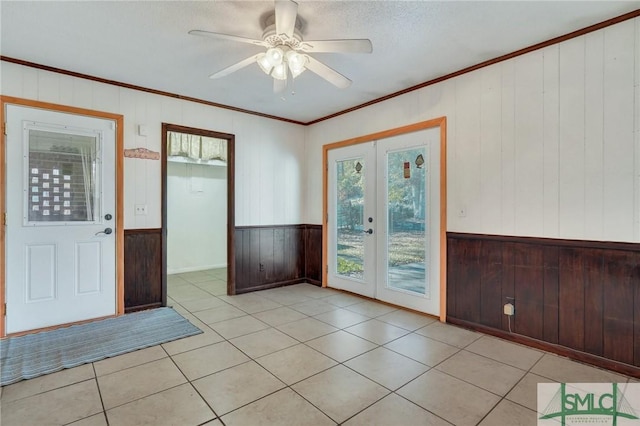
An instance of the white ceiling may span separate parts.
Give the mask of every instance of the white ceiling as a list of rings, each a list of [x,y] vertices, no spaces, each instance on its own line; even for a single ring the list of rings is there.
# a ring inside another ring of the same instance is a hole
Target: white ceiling
[[[274,9],[273,1],[10,1],[2,0],[0,4],[1,24],[0,52],[4,56],[89,75],[277,116],[301,122],[308,122],[349,108],[461,69],[623,14],[640,8],[640,1],[469,1],[298,1],[304,39],[369,38],[373,44],[373,54],[337,54],[319,53],[312,55],[354,81],[348,89],[338,89],[311,72],[305,72],[295,80],[296,94],[282,99],[272,91],[272,81],[254,64],[219,80],[208,79],[210,74],[263,50],[256,46],[189,35],[188,30],[197,29],[261,39],[264,18]]]

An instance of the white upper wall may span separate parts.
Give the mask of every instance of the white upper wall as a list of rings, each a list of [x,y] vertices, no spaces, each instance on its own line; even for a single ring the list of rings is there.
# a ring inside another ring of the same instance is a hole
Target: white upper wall
[[[255,225],[321,223],[322,203],[321,145],[442,116],[448,118],[448,231],[546,237],[640,242],[640,17],[473,72],[307,127],[296,125],[168,97],[118,87],[0,61],[1,93],[5,95],[124,114],[125,148],[143,147],[160,152],[162,122],[231,133],[236,135],[236,225]],[[160,196],[160,161],[126,158],[125,163],[125,225],[126,229],[161,227]],[[147,204],[148,216],[134,216],[135,204]],[[146,124],[150,132],[145,138],[136,134],[138,124]],[[461,208],[467,212],[464,218],[456,214]]]
[[[124,149],[141,147],[161,152],[161,123],[168,123],[235,134],[236,162],[235,177],[236,215],[235,220],[236,226],[251,225],[264,225],[301,223],[303,218],[303,195],[305,178],[302,165],[304,161],[304,126],[297,125],[159,95],[133,90],[0,61],[1,91],[4,95],[120,114],[124,115]],[[124,203],[125,229],[161,228],[161,161],[125,158]],[[149,207],[147,216],[134,215],[134,209],[136,204],[145,204]],[[137,136],[137,127],[140,123],[148,126],[148,137]]]
[[[322,223],[322,181],[321,158],[323,145],[443,116],[448,119],[448,231],[474,233],[576,239],[640,242],[640,17],[454,78],[308,127],[306,134],[307,185],[306,190],[306,223]],[[458,212],[464,208],[466,217],[460,217]]]

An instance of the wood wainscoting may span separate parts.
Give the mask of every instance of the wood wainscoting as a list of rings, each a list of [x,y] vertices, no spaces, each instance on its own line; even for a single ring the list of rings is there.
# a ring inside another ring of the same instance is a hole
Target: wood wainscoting
[[[236,294],[304,282],[308,282],[317,285],[321,285],[321,275],[322,225],[299,224],[298,225],[248,226],[235,228],[236,282]]]
[[[304,227],[304,240],[305,278],[307,282],[318,286],[322,286],[322,244],[323,232],[322,225],[316,225],[306,224]]]
[[[236,287],[237,294],[263,289],[304,282],[321,285],[322,245],[322,225],[313,225],[302,224],[296,225],[261,226],[239,227],[235,228]],[[125,271],[124,287],[126,312],[162,306],[166,305],[166,282],[162,274],[162,229],[125,229],[124,245]]]
[[[143,309],[166,306],[166,284],[162,278],[162,229],[157,229],[135,229],[125,230],[124,237],[124,285],[125,313]]]
[[[447,246],[447,321],[634,376],[640,378],[640,244],[550,239],[447,233]],[[515,315],[511,317],[510,332],[508,318],[502,311],[509,298],[514,298]]]

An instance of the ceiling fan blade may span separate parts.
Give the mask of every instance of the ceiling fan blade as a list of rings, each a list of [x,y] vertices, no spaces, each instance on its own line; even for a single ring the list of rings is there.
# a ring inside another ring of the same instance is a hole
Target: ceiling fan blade
[[[306,52],[311,52],[315,53],[324,52],[347,53],[372,53],[373,48],[370,39],[339,39],[337,40],[326,40],[304,41],[301,45],[300,49]]]
[[[221,40],[226,40],[239,42],[251,44],[259,46],[270,47],[264,41],[226,34],[212,32],[200,30],[192,30],[188,33],[192,35],[203,36],[213,38]]]
[[[287,81],[285,80],[281,80],[273,78],[273,90],[275,94],[277,94],[281,93],[286,89],[286,85]]]
[[[221,70],[209,76],[209,78],[214,79],[224,77],[249,65],[257,61],[257,59],[261,54],[257,54],[243,60],[239,62]]]
[[[352,81],[346,77],[331,68],[319,61],[313,58],[314,57],[307,56],[308,60],[305,66],[307,69],[323,78],[331,83],[337,87],[343,89],[348,87],[351,85]]]
[[[297,15],[298,4],[296,2],[289,0],[276,0],[275,3],[276,32],[278,35],[285,34],[290,38],[293,36]]]

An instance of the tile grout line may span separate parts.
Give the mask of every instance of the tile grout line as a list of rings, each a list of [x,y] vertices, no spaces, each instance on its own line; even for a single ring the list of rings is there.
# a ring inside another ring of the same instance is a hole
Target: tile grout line
[[[210,409],[213,414],[214,418],[209,420],[206,420],[203,424],[213,421],[217,419],[224,425],[224,423],[220,417],[206,399],[194,385],[184,372],[165,348],[163,345],[162,349],[167,355],[173,364],[184,377],[187,382],[191,387],[198,395],[206,405]],[[199,376],[196,380],[200,379]],[[177,386],[182,386],[181,384]]]
[[[538,414],[537,409],[533,410],[517,402],[507,399],[507,397],[522,381],[529,374],[536,374],[531,372],[535,365],[537,365],[544,356],[544,352],[541,357],[540,357],[530,366],[528,370],[521,370],[526,372],[500,399],[491,410],[488,411],[478,423],[478,425],[497,408],[497,406],[505,400],[509,402],[517,405],[527,410],[534,412],[537,422],[537,416]],[[508,365],[510,364],[502,363]]]
[[[104,418],[107,425],[108,426],[109,426],[109,421],[106,413],[106,409],[104,403],[100,386],[98,379],[97,371],[96,371],[94,362],[92,362],[91,365],[92,369],[94,373],[94,379],[96,383],[96,388],[97,388],[100,401],[102,408],[102,414]]]
[[[301,344],[310,349],[328,358],[337,363],[336,365],[329,367],[314,374],[310,376],[304,378],[290,385],[284,382],[267,369],[261,364],[257,360],[257,358],[254,358],[249,355],[236,346],[228,339],[223,336],[220,336],[226,341],[248,357],[251,360],[244,363],[247,363],[253,361],[279,381],[285,385],[285,387],[264,396],[239,407],[225,414],[226,415],[242,408],[253,403],[276,393],[282,390],[287,388],[294,392],[314,407],[320,412],[327,417],[333,421],[338,424],[335,420],[322,410],[295,390],[293,387],[294,385],[324,372],[339,365],[349,369],[359,375],[370,381],[379,385],[378,383],[359,373],[351,369],[347,366],[343,364],[348,361],[378,348],[383,346],[375,342],[370,342],[376,345],[376,347],[354,356],[342,362],[340,362],[326,355],[307,345],[306,342],[328,335],[335,333],[339,331],[344,331],[357,337],[362,339],[362,336],[357,336],[344,330],[344,328],[340,328],[336,327],[337,329],[333,332],[304,341],[301,341],[293,336],[291,336],[284,332],[278,329],[277,327],[292,323],[293,321],[284,323],[277,326],[273,326],[270,324],[266,324],[270,326],[269,327],[279,331],[289,336],[295,340],[299,342],[294,345],[279,350],[262,356],[267,356],[278,352],[286,350],[294,346]],[[266,310],[264,311],[249,313],[247,311],[247,315],[251,317],[260,321],[259,319],[254,317],[254,315],[261,312],[265,312],[270,310]],[[394,392],[390,389],[389,392],[381,398],[375,401],[370,405],[372,405],[378,402],[382,399]],[[367,409],[370,406],[367,406],[357,413],[350,417],[344,420],[346,421],[350,418],[354,416]],[[248,335],[256,333],[263,330],[259,330],[254,332],[245,334],[240,336],[235,336],[234,338]],[[223,369],[209,375],[201,377],[198,379],[216,374],[227,369]],[[305,319],[311,318],[315,319],[313,316],[307,315],[303,313],[306,317]],[[364,322],[369,321],[376,318],[368,318],[367,320],[361,321]],[[338,305],[337,309],[345,309],[345,307],[339,307]],[[219,321],[220,322],[232,320],[233,318],[227,320]],[[346,327],[345,328],[350,327],[357,324],[353,324]],[[288,307],[285,304],[280,307]],[[272,299],[266,298],[270,301]],[[272,309],[279,309],[279,307]],[[321,313],[316,315],[323,315]],[[407,334],[411,333],[410,330]],[[323,299],[322,297],[317,299]],[[236,306],[238,309],[242,309]],[[322,321],[317,319],[316,319],[317,321]],[[387,390],[389,389],[383,386]],[[378,316],[385,315],[383,314]],[[399,338],[405,335],[398,337]],[[332,326],[332,324],[328,324]]]
[[[503,362],[494,359],[486,356],[482,354],[478,354],[474,352],[465,350],[466,348],[479,339],[476,339],[472,342],[466,345],[461,347],[454,345],[449,345],[451,344],[435,338],[434,340],[457,348],[457,351],[452,354],[441,361],[437,364],[432,367],[427,365],[428,369],[427,372],[435,368],[451,358],[452,357],[464,350],[468,352],[477,356],[481,356],[482,357],[501,364],[524,371],[524,373],[520,379],[503,395],[498,395],[474,384],[461,379],[454,376],[452,376],[445,372],[440,370],[436,370],[449,376],[462,381],[480,389],[488,392],[499,397],[499,399],[495,405],[491,407],[491,408],[480,420],[481,423],[490,413],[492,413],[495,409],[503,400],[507,399],[507,401],[514,403],[530,411],[530,409],[512,401],[508,400],[507,396],[524,378],[542,358],[544,356],[544,352],[542,355],[535,363],[530,366],[528,370],[523,370],[519,368]],[[307,318],[313,318],[319,321],[324,322],[339,329],[333,332],[333,333],[329,333],[325,335],[316,337],[319,338],[334,333],[341,330],[346,332],[357,337],[362,338],[362,336],[358,336],[351,332],[346,330],[345,329],[377,318],[387,314],[382,314],[354,324],[348,326],[342,327],[336,327],[336,325],[329,323],[314,317],[324,313],[319,313],[314,316],[310,315],[307,315]],[[356,373],[375,383],[380,384],[361,374],[344,364],[351,360],[381,347],[386,347],[383,345],[379,344],[376,342],[371,342],[377,345],[377,346],[355,356],[341,362],[330,357],[328,357],[339,364],[336,365],[342,365],[347,368]],[[423,329],[429,325],[429,324],[418,328],[414,330],[408,330],[408,333],[393,340],[385,343],[385,345],[393,341],[397,340],[410,334],[415,334],[423,337],[430,338],[434,337],[429,336],[425,336],[421,334],[417,333],[417,330]],[[375,404],[392,393],[393,393],[403,398],[402,396],[394,392],[396,391],[391,390],[390,393],[381,398],[362,410],[354,414],[350,417],[347,420],[356,416],[361,412],[365,410],[369,407]],[[351,310],[347,308],[354,305],[349,305],[345,306],[338,306],[337,309],[344,309],[351,312],[362,315],[362,313]],[[315,348],[311,347],[307,344],[307,342],[315,339],[310,339],[305,341],[300,341],[300,343],[313,350],[318,352]],[[400,387],[405,386],[412,381],[422,376],[422,374],[417,377]],[[313,377],[315,375],[320,374],[329,369],[326,369],[309,377]],[[410,401],[411,403],[416,405],[422,409],[424,408]],[[288,307],[296,303],[289,305],[282,305]],[[301,379],[298,383],[307,379]],[[272,326],[269,324],[272,327],[277,329],[276,326]],[[288,323],[278,325],[281,326]],[[380,385],[387,389],[384,385]],[[249,315],[253,316],[255,313]],[[369,315],[363,315],[365,316],[369,317]],[[318,298],[321,300],[324,298]],[[392,349],[386,348],[388,349],[393,351]],[[402,354],[398,355],[406,356]],[[293,384],[287,387],[295,385]],[[296,340],[295,337],[291,336]],[[428,409],[427,411],[431,413]],[[433,414],[437,416],[434,412]],[[336,367],[334,366],[329,368]],[[484,336],[480,336],[480,338]],[[370,340],[364,339],[368,341]],[[321,353],[322,355],[326,355]],[[286,349],[281,350],[287,350]]]
[[[516,402],[506,399],[507,395],[519,384],[530,371],[542,358],[542,356],[530,366],[528,370],[524,370],[506,363],[481,354],[466,350],[466,348],[484,336],[480,337],[459,350],[456,354],[464,350],[465,351],[484,358],[525,372],[524,373],[521,378],[503,395],[496,394],[496,393],[463,379],[452,375],[445,371],[437,369],[437,371],[485,391],[499,397],[499,399],[495,405],[483,416],[477,424],[479,425],[489,414],[493,412],[500,403],[505,399],[510,402],[514,403]],[[520,404],[516,403],[518,405],[528,410],[531,409]],[[439,365],[446,361],[445,359],[437,365]]]
[[[284,385],[284,387],[269,393],[261,397],[242,405],[237,407],[223,415],[225,416],[247,406],[270,396],[285,389],[289,389],[298,395],[310,404],[320,412],[328,418],[333,421],[333,419],[301,395],[296,392],[292,387],[294,385],[299,382],[307,379],[308,377],[297,382],[292,385],[289,385],[283,381],[257,361],[257,359],[244,352],[243,350],[235,345],[228,339],[223,336],[221,336],[224,340],[247,357],[249,360],[239,364],[225,368],[204,376],[200,377],[195,380],[199,380],[217,374],[235,367],[253,362]],[[263,355],[266,356],[285,350],[302,343],[302,341],[294,345],[280,349],[280,350]],[[264,330],[257,331],[234,337],[233,339],[245,336],[259,332]],[[213,409],[199,392],[198,393],[212,410]],[[224,423],[221,416],[217,417],[224,426]],[[268,324],[270,328],[277,330],[275,327]],[[252,313],[246,315],[253,317]],[[201,348],[196,348],[192,350],[200,349]],[[223,342],[218,342],[211,345],[219,343]],[[308,315],[307,318],[311,318]],[[315,374],[320,374],[320,372]],[[326,371],[326,369],[322,371]]]
[[[385,398],[392,394],[395,394],[401,397],[403,397],[395,393],[395,391],[372,379],[346,365],[346,363],[365,354],[380,348],[384,348],[385,345],[408,335],[413,333],[418,330],[431,325],[426,323],[423,327],[419,327],[415,330],[411,331],[385,322],[385,324],[403,329],[409,332],[405,334],[382,344],[368,340],[360,336],[354,334],[346,330],[345,329],[377,318],[386,314],[394,312],[394,311],[389,312],[373,317],[357,312],[349,310],[348,307],[340,307],[337,309],[343,309],[368,317],[368,319],[356,324],[349,325],[342,328],[336,327],[337,330],[315,338],[304,341],[298,341],[302,344],[320,354],[336,362],[337,364],[315,373],[310,376],[303,378],[292,384],[287,386],[293,391],[312,405],[329,418],[333,420],[334,419],[302,395],[292,388],[295,384],[300,383],[313,377],[323,373],[330,369],[340,365],[352,371],[365,379],[382,387],[389,392],[383,396],[349,417],[339,424],[341,424],[356,416]],[[330,356],[323,353],[308,345],[307,342],[338,332],[339,331],[343,331],[373,344],[377,346],[372,348],[347,359],[341,362]],[[442,418],[434,413],[412,402],[411,403],[439,418]],[[430,370],[432,367],[415,360],[414,361],[426,366]],[[392,351],[400,356],[407,357],[405,355]],[[289,348],[284,348],[278,351],[272,353],[275,353],[285,350]],[[400,386],[400,388],[412,381],[412,380]],[[334,327],[336,326],[332,324],[328,324]],[[260,363],[254,359],[255,363]],[[308,318],[313,318],[315,317],[308,316]],[[422,376],[423,373],[417,376]],[[273,373],[269,372],[276,377]],[[347,306],[353,306],[352,304]],[[292,335],[291,337],[295,339]],[[271,355],[268,354],[264,356]],[[391,350],[386,348],[384,349]]]
[[[278,390],[255,400],[233,410],[230,413],[235,411],[252,403],[259,400],[271,395],[284,389],[289,388],[322,413],[331,419],[329,416],[301,395],[296,392],[292,387],[296,384],[308,379],[308,378],[322,373],[338,365],[342,365],[347,368],[359,375],[381,386],[387,390],[389,390],[389,393],[382,397],[345,420],[346,421],[356,416],[381,400],[387,397],[392,394],[397,395],[406,400],[407,399],[398,394],[394,390],[390,390],[386,386],[382,385],[360,373],[352,369],[348,366],[344,364],[353,359],[363,355],[377,349],[383,347],[396,353],[402,356],[406,356],[383,346],[408,335],[413,334],[427,338],[433,338],[431,337],[422,335],[416,332],[416,331],[426,327],[431,324],[427,324],[414,330],[403,329],[409,332],[382,345],[375,342],[371,342],[377,346],[366,351],[340,362],[309,346],[307,342],[335,333],[339,331],[344,331],[359,338],[363,337],[354,334],[344,329],[378,318],[387,314],[382,314],[355,324],[352,324],[345,327],[336,327],[334,324],[326,323],[332,326],[337,328],[337,330],[327,334],[311,339],[303,341],[299,340],[292,336],[291,337],[298,342],[295,345],[280,349],[280,350],[263,355],[267,356],[277,352],[286,350],[290,348],[299,344],[305,345],[306,347],[315,351],[337,363],[336,365],[329,367],[306,378],[302,379],[295,383],[288,385],[282,381],[258,362],[257,359],[250,356],[237,347],[226,338],[224,336],[220,336],[223,340],[227,342],[244,354],[250,359],[244,363],[238,364],[236,366],[244,364],[252,361],[259,365],[263,369],[285,385],[285,387]],[[504,396],[501,396],[494,393],[464,380],[450,375],[444,371],[438,370],[441,373],[448,375],[471,385],[488,392],[492,394],[500,397],[499,401],[490,409],[480,421],[481,423],[485,417],[494,411],[497,406],[505,399],[510,402],[518,405],[530,410],[528,407],[525,407],[518,403],[511,401],[506,398],[509,393],[516,387],[520,384],[526,375],[529,374],[534,367],[536,365],[540,362],[546,353],[543,352],[543,355],[527,370],[520,370],[524,371],[524,375],[506,392]],[[418,361],[420,363],[427,366],[429,369],[425,372],[421,374],[417,377],[404,384],[397,389],[399,389],[405,386],[409,383],[425,374],[432,369],[433,369],[457,354],[464,350],[475,355],[480,356],[505,365],[510,366],[514,368],[519,368],[503,362],[494,359],[481,354],[476,353],[471,351],[467,351],[467,347],[473,343],[472,342],[463,347],[459,347],[442,341],[437,339],[433,339],[435,340],[448,345],[456,347],[457,351],[444,359],[432,367],[422,363]],[[239,307],[231,304],[221,299],[220,300],[244,312],[249,316],[259,321],[264,322],[258,318],[257,319],[254,315],[259,313],[282,308],[285,307],[292,309],[291,306],[300,303],[306,303],[304,302],[298,302],[290,304],[281,304],[277,300],[273,300],[267,297],[260,296],[267,300],[277,303],[281,305],[281,306],[274,308],[256,312],[250,313]],[[216,331],[210,326],[214,323],[208,324],[201,320],[192,312],[180,305],[184,309],[192,315],[202,323],[213,331]],[[344,309],[351,312],[362,315],[361,313],[349,310],[348,307],[354,305],[341,306],[333,305],[338,309]],[[267,329],[273,329],[282,332],[276,327],[284,325],[289,323],[278,324],[280,325],[274,326],[268,323],[265,323],[268,325]],[[199,349],[203,347],[210,346],[222,342],[218,342],[189,350],[190,351],[180,352],[183,353]],[[305,318],[312,318],[318,321],[326,322],[316,318],[314,316],[299,312],[307,317]],[[255,333],[264,330],[259,330],[254,332],[248,333],[238,336],[234,336],[233,338],[241,337]],[[437,416],[435,413],[431,413],[430,411],[425,409],[419,405],[411,401],[407,400],[413,404],[430,413]],[[322,301],[328,297],[332,296],[325,296],[327,297],[314,298],[308,301],[318,300],[316,301]],[[209,406],[212,410],[218,419],[222,422],[213,409]],[[231,320],[234,318],[231,318],[227,320],[217,321],[216,323]],[[225,370],[224,369],[211,374],[212,375]],[[167,354],[173,361],[172,355]],[[191,385],[192,383],[187,377],[187,380]],[[384,322],[390,325],[394,326],[396,325]],[[213,294],[213,297],[220,298]],[[317,315],[321,315],[324,313],[319,313]],[[166,349],[162,348],[166,353]],[[201,398],[204,399],[198,392]],[[195,285],[197,288],[197,284],[192,284]],[[627,379],[627,383],[628,381],[631,379]],[[477,338],[474,342],[478,340]],[[210,376],[208,375],[203,377]],[[180,303],[176,301],[176,303]],[[364,339],[368,341],[370,340]],[[97,381],[97,374],[96,379]]]
[[[326,413],[293,389],[295,385],[314,376],[321,374],[326,371],[339,365],[343,366],[364,378],[381,386],[389,392],[369,405],[346,419],[345,422],[358,415],[388,396],[394,394],[430,413],[440,418],[438,415],[411,401],[396,393],[396,391],[421,377],[463,351],[482,357],[500,364],[524,371],[523,376],[511,386],[502,396],[472,383],[441,370],[437,370],[438,372],[449,376],[475,387],[483,390],[499,397],[498,402],[480,419],[479,423],[483,422],[505,399],[509,402],[528,410],[532,409],[517,402],[509,400],[507,397],[524,379],[529,374],[534,374],[557,383],[557,381],[532,371],[546,356],[551,354],[545,352],[526,370],[520,368],[512,365],[472,351],[466,348],[487,335],[484,335],[462,347],[440,340],[436,338],[418,333],[417,331],[439,323],[433,322],[420,327],[414,330],[410,330],[384,321],[385,324],[405,330],[407,333],[383,344],[376,343],[348,331],[346,329],[372,320],[383,321],[377,318],[379,318],[396,311],[393,311],[373,317],[348,309],[362,302],[358,302],[354,304],[343,306],[333,305],[336,310],[343,310],[368,317],[369,318],[357,323],[348,325],[344,327],[338,327],[290,307],[294,305],[314,301],[331,304],[331,302],[326,302],[326,299],[337,295],[330,295],[322,297],[312,298],[303,302],[297,302],[290,304],[283,304],[276,300],[260,295],[255,295],[280,306],[251,313],[246,311],[238,306],[234,305],[198,286],[197,283],[184,282],[187,284],[200,289],[209,294],[214,298],[245,313],[242,317],[231,318],[224,320],[208,324],[201,320],[192,312],[184,307],[181,303],[189,302],[190,300],[179,302],[172,298],[172,301],[201,324],[208,328],[222,339],[221,341],[208,344],[182,352],[170,355],[165,347],[161,345],[164,352],[178,369],[198,395],[212,411],[218,421],[224,423],[207,401],[193,385],[193,381],[188,378],[176,363],[172,356],[182,354],[197,350],[224,342],[228,343],[239,351],[247,356],[248,360],[239,364],[223,369],[202,377],[198,377],[195,381],[241,365],[246,364],[252,361],[258,365],[286,386],[248,403],[229,412],[230,413],[287,388],[291,390],[324,415],[331,419]],[[248,316],[267,325],[267,329],[273,329],[285,334],[288,334],[276,328],[295,321],[286,322],[277,326],[266,323],[255,316],[256,314],[282,308],[288,308],[296,311],[305,316],[305,319],[311,318],[337,328],[336,330],[327,334],[303,341],[291,336],[297,343],[291,346],[283,348],[256,358],[250,356],[234,345],[230,340],[262,331],[258,330],[228,339],[216,332],[212,325],[218,323]],[[415,360],[414,361],[426,366],[428,370],[420,374],[415,378],[404,384],[394,391],[346,365],[347,362],[380,348],[384,348],[412,360],[414,359],[384,346],[390,343],[410,335],[411,334],[422,337],[455,347],[456,351],[442,360],[432,367],[419,361]],[[335,365],[324,369],[310,376],[288,385],[264,367],[257,359],[266,356],[289,349],[300,344],[305,345],[305,347],[314,351],[337,363]],[[372,343],[376,346],[340,362],[312,347],[308,345],[308,342],[337,332],[344,331],[349,334]],[[91,363],[93,374],[93,378],[80,381],[25,397],[18,400],[67,387],[89,380],[95,380],[97,387],[102,407],[102,412],[106,422],[108,421],[96,370],[95,363]],[[185,384],[184,383],[144,396],[117,406],[119,407],[150,396],[155,395]],[[159,360],[152,360],[150,361],[110,373],[111,374],[150,363]],[[593,367],[565,357],[557,357],[588,367]],[[631,381],[631,377],[614,373],[626,379],[627,384]],[[610,372],[609,370],[597,369],[606,372]],[[325,313],[320,313],[315,316],[323,315]]]
[[[289,389],[315,408],[321,413],[335,423],[338,424],[335,420],[322,410],[313,403],[307,399],[293,388],[294,385],[310,378],[336,366],[329,367],[306,378],[300,380],[292,384],[288,384],[283,381],[261,364],[255,359],[251,359],[263,369],[285,385],[285,387],[262,397],[258,399],[259,400],[267,397],[283,390],[284,389]],[[245,406],[251,404],[257,400],[256,400],[244,405]],[[232,412],[243,407],[241,407],[238,408],[231,411]],[[285,350],[289,348],[285,348],[281,350]],[[280,351],[278,351],[272,353],[276,353]],[[267,354],[267,356],[272,354]]]

